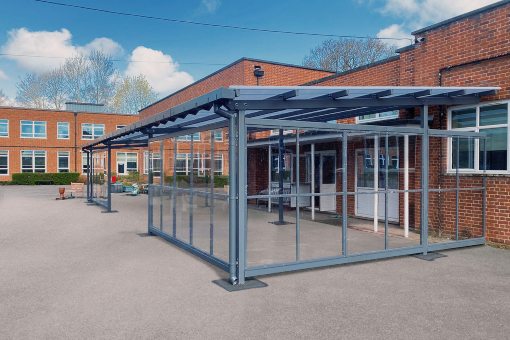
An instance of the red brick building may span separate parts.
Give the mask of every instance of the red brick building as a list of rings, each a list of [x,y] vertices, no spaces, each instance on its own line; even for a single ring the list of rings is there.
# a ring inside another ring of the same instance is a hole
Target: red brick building
[[[92,139],[130,124],[138,120],[138,115],[130,115],[99,112],[96,105],[74,105],[73,109],[64,111],[33,109],[14,107],[0,107],[0,181],[8,181],[12,179],[12,174],[23,172],[47,172],[51,173],[64,172],[74,172],[85,173],[86,157],[82,156],[81,147]],[[133,165],[140,173],[143,169],[143,151],[123,150],[117,150],[113,154],[113,164],[123,163],[127,172],[127,161],[133,159]]]
[[[338,74],[296,66],[246,58],[237,61],[140,111],[140,116],[144,118],[163,111],[217,88],[232,85],[257,85],[380,86],[498,86],[502,88],[495,96],[485,97],[482,104],[471,107],[433,107],[430,111],[432,118],[431,127],[443,129],[461,128],[467,130],[484,132],[488,134],[487,173],[487,240],[510,244],[510,172],[509,157],[510,45],[510,1],[502,1],[413,32],[417,43],[398,50],[396,56],[346,72]],[[455,178],[451,174],[455,172],[451,153],[452,147],[445,141],[431,140],[430,149],[435,158],[430,163],[431,174],[430,187],[448,187]],[[458,170],[462,175],[462,185],[476,186],[481,184],[481,158],[479,142],[465,142],[462,147]],[[412,110],[352,118],[345,123],[397,124],[413,120],[417,114]],[[443,213],[453,209],[451,197],[444,195],[430,195],[430,206],[431,223],[437,225],[451,222],[452,217]],[[467,195],[460,196],[459,219],[466,221],[481,218],[473,213],[480,199],[475,194]],[[418,224],[420,202],[411,197],[411,216]],[[395,222],[402,223],[402,199],[396,196]],[[249,183],[257,190],[267,181],[261,173],[256,180]],[[410,176],[411,186],[419,186],[419,173]],[[349,202],[350,215],[358,215],[356,202]],[[253,74],[256,66],[264,70],[263,77],[258,78]],[[189,152],[189,143],[181,142],[179,146],[183,153]],[[351,175],[349,186],[357,189],[356,177]],[[165,164],[165,173],[170,171],[172,164]],[[394,157],[399,157],[400,151],[396,148]],[[419,159],[412,165],[419,169]],[[169,145],[164,147],[172,152],[173,146]],[[403,183],[398,178],[399,188]]]

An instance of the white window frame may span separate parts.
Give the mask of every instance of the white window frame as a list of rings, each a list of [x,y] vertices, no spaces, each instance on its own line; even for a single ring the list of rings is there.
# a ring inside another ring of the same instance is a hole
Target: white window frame
[[[447,118],[448,121],[447,126],[448,130],[459,131],[467,131],[478,132],[489,129],[502,128],[507,128],[507,170],[486,170],[485,173],[490,174],[495,174],[510,175],[510,100],[505,100],[503,101],[484,102],[476,105],[471,105],[453,106],[449,108]],[[480,108],[483,107],[495,105],[499,105],[502,104],[507,104],[507,124],[499,124],[480,127]],[[467,108],[476,108],[476,122],[475,127],[459,128],[451,129],[452,122],[451,115],[453,110],[469,109]],[[479,155],[480,151],[480,146],[479,139],[474,139],[474,169],[459,169],[459,173],[466,174],[480,174],[485,172],[480,169],[480,159]],[[453,138],[448,138],[447,152],[448,156],[447,163],[447,173],[451,174],[455,174],[457,169],[453,168],[452,146]]]
[[[139,164],[138,153],[136,152],[117,152],[116,155],[116,163],[115,172],[119,175],[128,175],[130,171],[131,172],[138,172],[139,170]],[[136,169],[134,170],[128,170],[127,164],[128,162],[128,154],[132,156],[132,155],[136,155]],[[119,161],[119,155],[121,155],[124,154],[125,156],[125,165],[124,172],[119,174],[118,169]]]
[[[8,138],[10,133],[9,126],[9,119],[2,119],[4,118],[0,119],[0,125],[6,125],[7,129],[7,135],[0,135],[0,138]]]
[[[359,124],[363,124],[373,122],[383,121],[395,119],[399,117],[399,110],[390,110],[392,111],[387,111],[383,112],[375,113],[375,117],[371,118],[363,119],[362,116],[357,116],[356,119],[356,123]],[[394,113],[391,115],[385,116],[381,116],[381,114],[388,113],[390,112]]]
[[[149,162],[149,153],[148,151],[144,151],[143,164],[143,173],[148,176],[149,170],[148,166]],[[152,153],[152,164],[154,170],[154,162],[157,161],[161,161],[161,156],[159,152],[154,152],[156,153]],[[154,174],[154,177],[160,177],[162,170],[161,168],[160,171],[160,175],[156,175],[156,171]],[[162,164],[161,162],[161,166],[162,168]]]
[[[81,126],[81,139],[84,140],[93,140],[104,135],[105,135],[105,124],[91,123],[82,123]],[[83,131],[84,126],[87,126],[85,125],[90,125],[92,129],[91,128],[92,133],[91,136],[84,136]],[[104,134],[95,136],[95,127],[102,127],[103,129],[103,133]]]
[[[88,154],[84,152],[81,152],[81,168],[82,174],[86,174],[89,166],[88,161]],[[84,167],[85,166],[88,168],[84,169]]]
[[[57,139],[68,140],[70,137],[70,123],[68,122],[57,122]],[[59,133],[59,126],[61,125],[67,125],[67,137],[61,137]]]
[[[43,152],[44,154],[45,163],[44,172],[45,174],[47,171],[47,151],[45,150],[21,150],[20,153],[20,172],[22,173],[24,172],[23,163],[23,152],[31,152],[32,154],[32,161],[31,170],[33,171],[29,171],[26,173],[36,173],[35,160],[35,152]]]
[[[271,129],[270,132],[270,136],[279,136],[279,129]],[[293,129],[284,129],[283,131],[283,135],[293,134],[295,130]]]
[[[213,137],[214,141],[217,142],[222,142],[223,140],[223,129],[217,129],[219,130],[214,130]],[[219,138],[216,137],[219,136]]]
[[[3,174],[4,173],[0,173],[0,176],[9,176],[10,173],[9,168],[10,163],[9,162],[9,150],[0,150],[0,157],[6,156],[7,160],[7,167],[5,168],[7,171],[7,173]]]
[[[194,133],[186,135],[179,136],[175,139],[179,142],[187,141],[190,142],[192,138],[190,137],[193,136],[193,140],[194,142],[199,141],[201,141],[201,133],[199,132],[195,132],[197,133]]]
[[[22,120],[20,120],[20,121],[20,138],[27,139],[46,139],[47,137],[47,122],[45,121]],[[43,123],[44,127],[44,137],[36,137],[35,134],[35,127],[36,123]],[[23,136],[23,129],[22,129],[24,122],[29,124],[32,128],[31,136]]]
[[[57,154],[57,171],[58,173],[65,172],[70,172],[70,152],[68,151],[58,151]],[[59,162],[61,157],[66,157],[67,159],[67,168],[61,168],[60,166],[60,162]],[[68,170],[66,171],[60,171],[62,170]]]

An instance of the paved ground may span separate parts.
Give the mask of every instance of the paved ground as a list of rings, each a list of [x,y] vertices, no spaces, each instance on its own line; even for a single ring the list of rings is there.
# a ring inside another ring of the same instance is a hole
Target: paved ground
[[[485,247],[480,247],[444,252],[448,257],[428,262],[409,257],[260,278],[269,284],[268,288],[228,293],[210,282],[225,274],[156,237],[140,237],[145,232],[146,216],[139,207],[144,206],[146,197],[114,196],[114,203],[121,212],[114,214],[102,214],[97,206],[88,206],[81,200],[55,201],[56,187],[9,187],[0,187],[0,338],[109,338],[364,338],[411,338],[464,339],[479,338],[502,339],[510,335],[510,251]]]

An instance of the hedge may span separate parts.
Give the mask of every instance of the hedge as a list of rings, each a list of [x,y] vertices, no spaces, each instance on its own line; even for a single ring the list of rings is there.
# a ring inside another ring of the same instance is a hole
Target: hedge
[[[224,186],[229,184],[229,176],[215,175],[214,178],[214,186],[217,188],[223,188]],[[206,184],[210,183],[210,176],[200,176],[194,175],[194,185],[202,186],[206,186]],[[184,183],[189,184],[189,175],[177,175],[177,183]],[[165,184],[170,186],[173,182],[173,176],[165,176]]]
[[[79,182],[80,173],[17,173],[12,175],[12,184],[23,185],[51,184],[58,185],[68,185],[72,182]]]

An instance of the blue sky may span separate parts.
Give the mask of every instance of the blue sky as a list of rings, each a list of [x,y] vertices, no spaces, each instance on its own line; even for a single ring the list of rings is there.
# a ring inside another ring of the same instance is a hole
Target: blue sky
[[[320,43],[325,38],[243,31],[188,25],[112,15],[39,3],[32,0],[3,1],[0,17],[0,53],[7,53],[11,56],[0,56],[0,87],[10,98],[15,96],[15,85],[20,76],[28,72],[43,72],[56,66],[66,57],[81,53],[87,53],[94,49],[101,49],[120,60],[117,65],[123,74],[145,74],[152,86],[163,96],[190,83],[243,56],[265,59],[294,64],[300,64],[310,49]],[[494,2],[495,0],[329,0],[300,1],[284,0],[260,1],[232,0],[142,1],[55,0],[65,3],[147,15],[223,24],[292,31],[301,31],[343,35],[398,37],[407,36],[413,30]],[[44,56],[44,58],[14,56],[16,55]],[[406,40],[395,43],[407,44]]]

